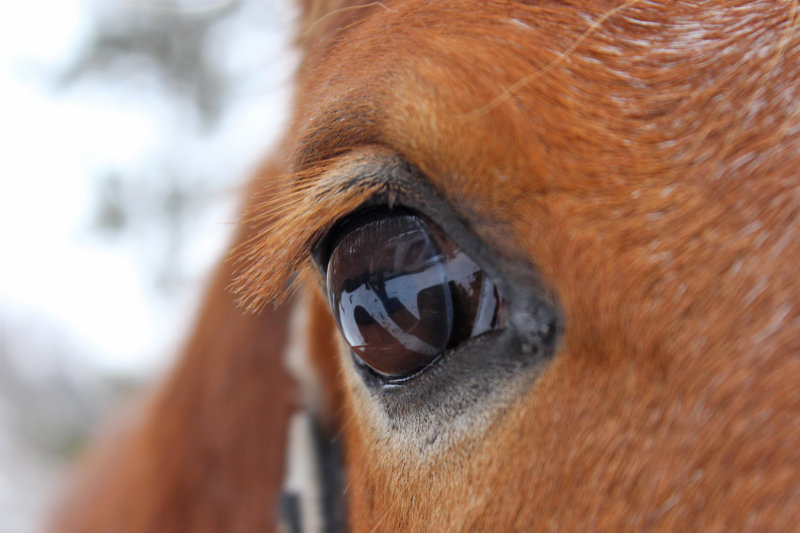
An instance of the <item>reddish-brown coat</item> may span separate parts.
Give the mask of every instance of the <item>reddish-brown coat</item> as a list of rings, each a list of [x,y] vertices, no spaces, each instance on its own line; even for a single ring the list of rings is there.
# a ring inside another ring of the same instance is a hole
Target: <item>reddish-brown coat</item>
[[[235,289],[244,303],[257,310],[281,292],[296,268],[305,291],[320,290],[307,256],[309,244],[372,191],[324,188],[360,149],[374,145],[400,154],[424,173],[476,233],[501,254],[534,264],[559,301],[567,324],[559,354],[531,388],[490,425],[441,454],[422,459],[400,456],[376,437],[363,397],[344,385],[349,368],[334,365],[324,299],[314,296],[313,356],[347,444],[349,521],[353,531],[560,530],[788,530],[800,522],[800,307],[800,193],[800,42],[796,5],[773,2],[613,2],[521,4],[496,0],[466,5],[462,2],[388,2],[347,9],[344,1],[305,34],[306,59],[299,75],[296,118],[287,143],[296,166],[279,181],[282,193],[250,207],[253,230],[240,252]],[[215,360],[190,352],[161,396],[187,400],[171,417],[152,410],[147,439],[131,456],[169,458],[179,434],[186,437],[179,449],[203,458],[213,443],[228,451],[206,465],[214,475],[229,476],[266,497],[283,455],[247,453],[255,446],[283,446],[266,438],[282,426],[286,411],[253,384],[278,369],[232,373],[257,352],[251,348]],[[233,500],[216,499],[215,513],[186,501],[213,489],[215,477],[164,468],[164,478],[144,477],[129,486],[114,485],[135,525],[123,531],[147,531],[160,512],[167,518],[157,530],[170,530],[173,504],[198,531],[220,527],[223,514],[244,530],[265,526]],[[236,402],[236,418],[265,424],[257,442],[221,420],[217,431],[191,432],[190,411],[212,409],[227,388],[187,396],[223,375],[253,393]],[[230,306],[223,316],[249,326],[228,343],[280,333],[266,318],[241,317]],[[214,324],[222,296],[212,294],[203,321]],[[280,413],[273,427],[263,421],[264,401]],[[324,2],[309,2],[308,13],[328,13]],[[247,457],[253,470],[235,477]],[[116,459],[122,465],[134,464],[122,453]],[[322,201],[310,193],[329,190]],[[215,338],[224,352],[227,338]]]

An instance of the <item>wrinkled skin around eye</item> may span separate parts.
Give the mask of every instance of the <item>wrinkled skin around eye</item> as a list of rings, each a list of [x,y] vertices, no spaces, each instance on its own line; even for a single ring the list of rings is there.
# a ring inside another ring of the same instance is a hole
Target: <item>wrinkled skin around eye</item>
[[[350,228],[336,243],[328,263],[327,278],[329,300],[341,332],[355,354],[373,370],[384,377],[399,378],[408,376],[427,366],[447,350],[470,338],[502,326],[498,311],[503,306],[495,286],[483,270],[436,227],[420,217],[405,211],[384,211],[377,215],[373,213],[363,218],[363,222],[350,224]]]

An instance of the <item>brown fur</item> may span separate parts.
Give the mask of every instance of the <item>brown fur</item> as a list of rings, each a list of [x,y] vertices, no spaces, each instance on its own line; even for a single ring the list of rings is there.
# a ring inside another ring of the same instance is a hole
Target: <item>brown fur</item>
[[[719,1],[696,5],[655,2],[519,3],[496,0],[478,3],[409,1],[377,3],[362,9],[308,2],[306,59],[299,75],[296,118],[287,140],[293,168],[277,182],[280,194],[252,202],[248,237],[239,248],[235,292],[252,311],[283,293],[292,276],[307,294],[319,291],[321,279],[308,260],[309,247],[338,219],[377,191],[377,185],[357,181],[360,165],[385,153],[397,153],[419,170],[496,254],[533,263],[559,300],[567,324],[558,353],[530,390],[510,404],[493,422],[439,454],[421,458],[400,455],[375,426],[347,359],[331,355],[332,326],[324,299],[313,295],[312,354],[346,445],[350,526],[354,531],[559,530],[790,530],[800,522],[800,306],[800,193],[800,38],[796,3]],[[241,317],[231,308],[226,319],[248,325],[238,337],[214,339],[226,357],[204,356],[205,344],[191,349],[161,396],[185,398],[184,409],[151,411],[144,423],[146,439],[116,455],[119,465],[131,465],[131,457],[173,458],[175,443],[205,466],[192,472],[164,468],[158,481],[145,475],[129,485],[113,484],[108,497],[127,500],[126,516],[146,517],[123,531],[176,530],[170,517],[179,512],[196,531],[218,529],[223,515],[243,530],[263,530],[267,521],[220,495],[213,513],[188,499],[206,497],[226,475],[270,505],[282,444],[268,437],[280,434],[286,410],[270,400],[277,422],[265,422],[263,381],[278,370],[273,359],[254,359],[253,338],[279,334],[281,313]],[[264,428],[250,435],[216,417],[206,431],[183,431],[192,414],[220,408],[220,373],[230,377],[225,383],[253,391],[224,412]],[[201,324],[216,324],[220,295],[213,292]],[[236,372],[249,361],[264,371]],[[249,342],[249,349],[228,349],[232,342]],[[226,453],[202,455],[214,443]]]

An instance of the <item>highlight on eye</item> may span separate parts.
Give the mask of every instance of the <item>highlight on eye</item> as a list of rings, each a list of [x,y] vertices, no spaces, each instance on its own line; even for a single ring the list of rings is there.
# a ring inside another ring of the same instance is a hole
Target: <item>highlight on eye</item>
[[[436,225],[419,215],[405,209],[372,208],[345,221],[335,231],[327,267],[328,299],[340,330],[356,358],[380,376],[392,380],[409,378],[430,365],[448,350],[473,337],[505,327],[507,320],[505,302],[491,278]]]

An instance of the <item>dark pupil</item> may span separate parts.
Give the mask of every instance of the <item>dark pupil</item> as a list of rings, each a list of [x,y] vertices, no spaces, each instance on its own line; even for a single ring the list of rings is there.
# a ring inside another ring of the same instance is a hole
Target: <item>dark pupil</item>
[[[327,275],[329,300],[341,331],[354,353],[375,371],[389,377],[405,376],[429,364],[447,349],[468,338],[497,327],[496,313],[499,303],[494,286],[475,263],[443,235],[432,236],[428,225],[419,217],[403,211],[385,211],[377,216],[373,213],[344,234],[336,244],[329,261]]]

